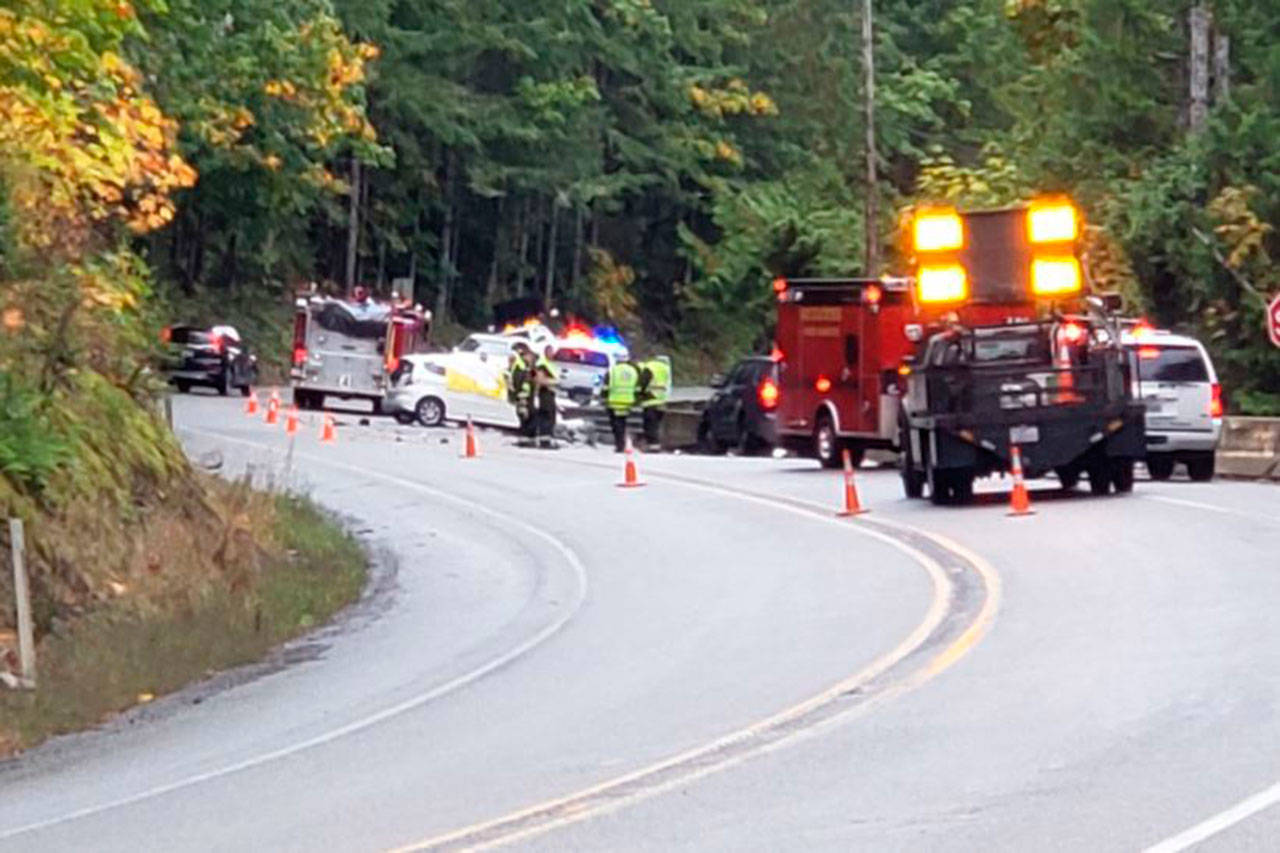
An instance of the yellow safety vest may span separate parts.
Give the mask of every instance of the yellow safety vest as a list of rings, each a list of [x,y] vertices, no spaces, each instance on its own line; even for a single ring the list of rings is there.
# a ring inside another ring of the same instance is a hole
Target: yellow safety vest
[[[663,360],[655,359],[644,363],[642,367],[650,371],[650,377],[642,407],[646,408],[664,405],[669,398],[671,387],[671,372],[669,364]]]
[[[626,362],[617,362],[609,369],[606,404],[608,408],[617,412],[624,412],[634,406],[640,377],[639,372],[633,364]]]

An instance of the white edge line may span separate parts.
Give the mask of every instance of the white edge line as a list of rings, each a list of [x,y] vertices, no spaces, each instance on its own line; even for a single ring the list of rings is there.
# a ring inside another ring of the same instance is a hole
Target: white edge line
[[[1179,853],[1227,829],[1280,802],[1280,782],[1242,801],[1236,805],[1174,836],[1147,848],[1143,853]]]
[[[826,509],[810,503],[814,510],[760,496],[682,479],[665,479],[673,485],[725,495],[732,498],[790,512],[810,520],[824,521],[878,540],[902,552],[925,569],[934,585],[934,596],[924,619],[903,642],[853,675],[833,685],[817,695],[713,741],[589,787],[494,818],[449,831],[393,849],[391,853],[422,850],[452,842],[469,835],[578,800],[715,751],[786,720],[794,718],[879,675],[918,648],[944,619],[954,586],[938,562],[912,546],[874,529],[817,512]],[[708,766],[628,796],[539,824],[470,848],[483,850],[504,846],[639,802],[743,762],[757,753],[751,753]],[[985,561],[960,546],[907,525],[893,524],[897,528],[925,535],[944,547],[955,547],[955,552],[974,560],[988,587],[988,599],[974,624],[984,631],[995,615],[1000,589],[998,577]],[[796,732],[755,752],[773,752],[781,743],[791,743],[805,733]],[[901,689],[913,688],[919,682],[911,681]]]
[[[188,777],[126,797],[82,809],[54,818],[0,831],[0,841],[129,805],[258,766],[313,748],[363,730],[428,703],[477,680],[527,653],[560,631],[576,614],[586,599],[587,575],[583,562],[569,546],[551,534],[522,520],[472,501],[449,494],[410,480],[357,468],[303,454],[295,454],[323,465],[352,471],[419,491],[488,515],[507,524],[520,528],[550,544],[566,561],[573,570],[578,589],[573,605],[559,619],[516,647],[480,666],[428,691],[343,726],[292,745],[214,770]],[[241,444],[275,452],[269,445],[186,427],[186,431],[218,440]]]

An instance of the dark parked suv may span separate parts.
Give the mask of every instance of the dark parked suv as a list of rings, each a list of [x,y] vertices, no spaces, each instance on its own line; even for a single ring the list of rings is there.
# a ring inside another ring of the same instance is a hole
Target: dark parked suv
[[[713,381],[714,392],[702,417],[698,435],[700,445],[712,453],[720,453],[730,447],[746,452],[775,446],[777,442],[776,413],[779,399],[778,366],[770,357],[748,357],[736,364],[728,374]]]
[[[183,393],[198,385],[214,388],[220,394],[225,396],[235,387],[246,397],[257,380],[257,361],[245,345],[234,327],[223,325],[206,328],[182,325],[170,327],[166,332],[168,355],[165,367],[169,382]]]

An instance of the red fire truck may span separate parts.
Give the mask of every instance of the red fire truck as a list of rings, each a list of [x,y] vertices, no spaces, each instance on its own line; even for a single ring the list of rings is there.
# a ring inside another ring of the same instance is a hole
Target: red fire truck
[[[294,402],[301,408],[320,409],[327,397],[370,400],[375,412],[380,411],[382,401],[401,357],[416,352],[425,335],[430,314],[415,306],[385,302],[369,298],[360,292],[351,300],[311,295],[296,298],[291,374]]]
[[[1010,470],[1012,447],[1018,444],[1028,477],[1054,470],[1064,485],[1072,486],[1086,473],[1094,492],[1130,490],[1134,460],[1143,453],[1143,409],[1130,397],[1129,364],[1114,315],[1117,299],[1088,294],[1079,248],[1080,217],[1069,199],[1048,198],[1005,209],[962,213],[950,207],[919,208],[908,223],[910,275],[898,279],[777,279],[778,319],[774,358],[780,361],[779,436],[784,445],[816,456],[825,466],[838,466],[844,449],[858,459],[867,448],[890,448],[901,452],[905,493],[919,498],[927,487],[935,502],[964,501],[971,495],[974,477]]]

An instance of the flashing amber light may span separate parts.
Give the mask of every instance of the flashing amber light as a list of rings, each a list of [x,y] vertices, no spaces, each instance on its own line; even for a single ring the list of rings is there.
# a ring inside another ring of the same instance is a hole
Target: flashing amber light
[[[882,289],[878,286],[873,284],[865,287],[862,292],[863,303],[872,306],[877,306],[881,302],[883,295]]]
[[[1028,232],[1030,243],[1037,245],[1075,242],[1079,235],[1079,217],[1075,206],[1065,199],[1032,201],[1028,211]]]
[[[1085,336],[1085,330],[1083,326],[1074,322],[1067,322],[1061,328],[1060,332],[1063,338],[1067,343],[1076,344],[1082,341]]]
[[[968,296],[967,275],[963,267],[957,264],[943,266],[927,266],[920,268],[917,278],[917,292],[920,302],[930,304],[962,301]]]
[[[785,277],[777,277],[773,279],[772,284],[773,291],[777,294],[782,294],[788,289],[788,283]]]
[[[574,343],[588,343],[595,340],[589,330],[579,325],[572,325],[565,330],[562,336],[563,341]]]
[[[1136,338],[1145,338],[1154,334],[1155,328],[1148,322],[1142,319],[1132,330],[1132,335]]]
[[[769,410],[776,408],[779,402],[780,395],[780,391],[776,382],[771,378],[767,377],[761,381],[757,393],[759,403],[762,409]]]
[[[1160,349],[1157,347],[1140,347],[1138,351],[1139,358],[1145,360],[1151,360],[1158,359],[1160,355]]]
[[[832,386],[831,380],[825,376],[819,376],[815,382],[815,389],[820,393],[826,393],[830,391]]]
[[[916,214],[912,227],[913,245],[916,252],[923,253],[953,251],[963,248],[964,244],[963,223],[957,211],[953,207],[925,208]]]
[[[1082,287],[1082,274],[1079,261],[1073,256],[1035,257],[1032,262],[1031,281],[1033,293],[1039,296],[1051,296],[1077,293]]]
[[[1218,383],[1213,383],[1211,387],[1211,398],[1209,406],[1209,416],[1212,418],[1221,418],[1224,414],[1224,403],[1222,395],[1222,386]]]
[[[910,365],[903,363],[898,366],[897,370],[898,376],[907,377],[911,375],[913,371]]]

